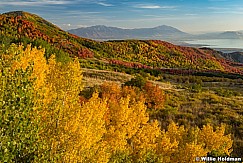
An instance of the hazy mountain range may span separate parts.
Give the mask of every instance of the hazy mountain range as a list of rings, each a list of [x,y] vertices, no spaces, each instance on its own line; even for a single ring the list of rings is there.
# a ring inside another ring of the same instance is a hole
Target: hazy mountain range
[[[72,29],[67,32],[69,32],[78,36],[92,39],[101,40],[132,39],[155,39],[171,41],[181,41],[191,39],[243,39],[243,32],[241,31],[232,31],[218,32],[195,35],[188,33],[182,31],[176,28],[170,26],[164,25],[159,26],[152,28],[144,28],[126,29],[115,27],[110,27],[102,25],[97,25],[95,26],[87,27],[83,27],[75,29]]]
[[[243,39],[243,32],[241,31],[227,31],[223,32],[220,32],[208,33],[197,35],[195,35],[195,38],[202,39]]]
[[[155,27],[153,28],[143,28],[129,29],[125,29],[114,27],[109,27],[102,25],[96,25],[98,26],[84,27],[67,31],[69,32],[82,37],[101,40],[114,39],[155,39],[172,40],[180,38],[180,39],[184,39],[189,38],[194,36],[192,35],[187,33],[179,30],[173,27],[164,25]]]

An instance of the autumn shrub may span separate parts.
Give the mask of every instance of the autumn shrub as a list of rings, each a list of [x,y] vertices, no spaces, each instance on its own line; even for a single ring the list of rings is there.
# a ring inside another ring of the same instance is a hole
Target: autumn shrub
[[[164,108],[165,96],[164,92],[160,89],[158,85],[154,85],[154,84],[150,82],[146,82],[143,88],[146,100],[145,101],[146,104],[148,108],[152,110],[155,109],[162,109]]]
[[[231,97],[236,95],[239,94],[231,90],[222,88],[217,88],[219,89],[215,89],[216,94],[220,96],[227,97]]]
[[[145,86],[146,80],[145,78],[139,75],[135,76],[137,77],[131,79],[131,80],[124,83],[125,86],[133,86],[137,87],[141,89]]]
[[[200,84],[195,84],[197,83],[193,84],[188,88],[193,92],[198,93],[202,91],[202,85]]]

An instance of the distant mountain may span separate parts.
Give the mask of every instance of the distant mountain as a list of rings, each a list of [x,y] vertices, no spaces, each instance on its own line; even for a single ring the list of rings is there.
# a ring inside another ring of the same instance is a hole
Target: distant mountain
[[[84,27],[67,31],[78,36],[93,39],[103,40],[116,39],[153,39],[170,40],[174,40],[179,39],[184,40],[182,39],[190,38],[192,35],[181,31],[173,27],[164,25],[152,28],[143,28],[129,29],[125,29],[114,27],[109,27],[102,25],[96,25],[98,26]]]
[[[226,31],[224,32],[215,32],[202,34],[195,36],[195,38],[200,39],[243,39],[243,32],[241,31]]]
[[[243,39],[243,33],[238,31],[227,31],[219,34],[219,38],[224,39]]]
[[[169,26],[165,25],[159,26],[152,28],[144,28],[126,29],[115,27],[110,27],[102,25],[98,25],[94,26],[88,27],[83,27],[75,29],[67,30],[71,33],[77,35],[81,37],[98,40],[112,40],[133,39],[150,39],[163,40],[180,44],[182,42],[189,39],[189,40],[194,39],[243,39],[243,31],[234,31],[216,32],[206,33],[197,35],[193,35],[182,31],[176,28]]]

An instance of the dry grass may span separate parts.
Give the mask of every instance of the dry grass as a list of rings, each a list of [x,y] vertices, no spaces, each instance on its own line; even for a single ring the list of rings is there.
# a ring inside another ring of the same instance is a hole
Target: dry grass
[[[123,73],[111,71],[103,70],[87,69],[83,68],[83,81],[85,85],[85,87],[91,87],[95,85],[100,85],[105,82],[114,82],[120,85],[130,80],[134,76]]]
[[[83,73],[83,82],[86,88],[87,87],[91,87],[95,85],[100,85],[104,83],[105,82],[114,82],[120,85],[126,82],[127,81],[131,80],[134,76],[124,73],[117,72],[104,70],[88,69],[84,68],[82,69]],[[159,85],[160,88],[166,90],[177,90],[178,92],[178,89],[176,89],[176,86],[168,82],[166,82],[150,81],[153,83]]]

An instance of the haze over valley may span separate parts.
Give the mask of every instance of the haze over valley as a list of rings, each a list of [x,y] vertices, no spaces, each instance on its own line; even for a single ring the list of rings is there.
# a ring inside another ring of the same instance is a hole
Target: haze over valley
[[[199,34],[192,34],[184,32],[174,27],[163,25],[151,28],[144,28],[126,29],[115,27],[110,27],[103,25],[95,25],[97,26],[85,27],[69,30],[67,31],[71,33],[83,37],[98,40],[112,40],[135,39],[145,39],[147,40],[152,39],[169,41],[170,42],[181,45],[187,45],[185,43],[192,44],[187,46],[205,46],[213,48],[230,49],[243,49],[243,31],[232,31],[218,32]]]

